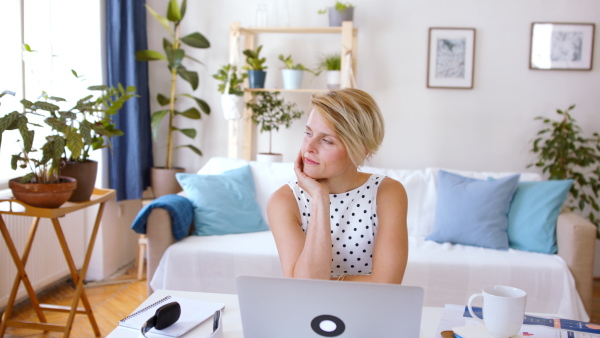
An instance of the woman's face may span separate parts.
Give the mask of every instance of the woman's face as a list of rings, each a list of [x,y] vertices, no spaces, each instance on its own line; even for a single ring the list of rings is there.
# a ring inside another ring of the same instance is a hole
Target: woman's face
[[[304,165],[303,172],[314,179],[323,179],[336,177],[353,168],[354,166],[348,155],[346,148],[335,132],[330,122],[323,118],[322,114],[318,110],[314,109],[309,116],[306,126],[305,136],[302,142],[301,151]]]

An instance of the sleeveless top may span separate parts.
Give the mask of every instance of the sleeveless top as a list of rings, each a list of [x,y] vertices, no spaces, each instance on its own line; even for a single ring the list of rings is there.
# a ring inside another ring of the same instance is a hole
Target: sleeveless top
[[[332,262],[331,277],[338,277],[346,273],[351,275],[370,274],[372,270],[372,255],[378,222],[376,198],[379,185],[385,176],[376,174],[372,174],[362,186],[342,194],[330,194],[330,223],[332,243]],[[288,184],[294,193],[299,209],[302,222],[301,226],[305,234],[310,223],[311,203],[311,197],[298,186],[297,182],[289,182]]]

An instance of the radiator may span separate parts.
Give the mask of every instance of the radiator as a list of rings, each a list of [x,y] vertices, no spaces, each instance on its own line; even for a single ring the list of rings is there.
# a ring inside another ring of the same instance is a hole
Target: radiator
[[[41,218],[25,269],[33,287],[36,292],[70,274],[69,269],[50,219]],[[82,268],[85,252],[85,234],[84,209],[59,218],[60,223],[75,264],[78,269]],[[0,242],[0,309],[6,306],[17,272],[14,262],[7,248],[6,242],[1,237]],[[19,255],[21,258],[29,234],[33,218],[13,215],[2,215]],[[27,294],[22,282],[17,295],[17,300],[25,299]]]

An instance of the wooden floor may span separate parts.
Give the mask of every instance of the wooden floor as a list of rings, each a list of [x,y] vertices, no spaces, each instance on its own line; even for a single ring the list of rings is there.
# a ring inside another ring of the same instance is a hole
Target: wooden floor
[[[136,279],[137,270],[132,268],[123,274],[112,278],[102,283],[90,283],[84,287],[89,300],[102,337],[106,336],[116,327],[119,320],[127,316],[147,298],[146,280],[140,281]],[[46,304],[53,304],[70,306],[73,292],[70,282],[66,282],[40,295],[40,302]],[[13,328],[7,328],[6,332],[4,337],[20,337],[37,338],[62,337],[62,333],[56,332],[43,333],[42,331],[36,330]],[[81,337],[95,337],[88,319],[83,315],[76,315],[70,337],[76,338]],[[17,307],[13,311],[12,319],[39,322],[30,305],[26,303]],[[68,313],[49,312],[45,310],[44,314],[48,322],[63,325],[68,317]]]
[[[146,299],[146,281],[137,281],[136,276],[136,269],[131,269],[99,286],[91,285],[86,286],[86,292],[92,305],[92,308],[102,336],[107,336],[116,326],[118,321],[129,314],[142,302]],[[70,296],[73,291],[67,282],[40,296],[41,303],[64,305],[70,305]],[[39,331],[12,328],[8,328],[4,337],[18,337],[37,338],[62,337],[62,333],[43,333]],[[71,337],[94,337],[89,322],[85,316],[80,315],[76,317]],[[593,305],[590,322],[600,323],[600,280],[594,280]],[[13,311],[13,319],[33,321],[37,322],[37,317],[28,304],[22,304]],[[67,314],[45,312],[48,322],[62,324],[66,321]]]

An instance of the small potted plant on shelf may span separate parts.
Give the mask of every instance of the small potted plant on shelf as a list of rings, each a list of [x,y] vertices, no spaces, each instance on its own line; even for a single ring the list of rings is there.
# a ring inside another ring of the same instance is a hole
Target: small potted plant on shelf
[[[294,120],[298,119],[303,115],[303,111],[299,110],[295,110],[296,104],[294,103],[285,102],[283,98],[279,98],[279,92],[274,92],[260,91],[254,94],[257,99],[257,103],[251,102],[247,103],[247,107],[251,109],[252,113],[251,117],[252,121],[258,124],[260,128],[260,132],[269,132],[269,149],[268,153],[261,153],[257,154],[257,161],[278,162],[282,162],[282,154],[272,152],[272,134],[274,130],[278,131],[281,126],[290,127]]]
[[[304,70],[311,73],[317,77],[320,73],[307,68],[300,63],[296,64],[293,60],[291,55],[285,57],[280,53],[279,58],[284,64],[284,69],[282,69],[283,83],[284,89],[297,89],[301,88]]]
[[[198,63],[202,63],[186,53],[182,45],[203,49],[211,47],[209,42],[199,31],[181,37],[181,25],[186,12],[187,1],[183,0],[180,6],[176,0],[169,0],[166,17],[160,15],[150,7],[146,6],[151,15],[170,33],[171,40],[164,38],[163,43],[164,54],[160,52],[151,50],[141,50],[136,52],[136,58],[140,61],[148,61],[161,60],[166,61],[169,74],[170,92],[166,95],[159,93],[157,97],[157,101],[161,107],[168,107],[153,113],[151,119],[153,139],[157,141],[160,124],[164,117],[168,115],[166,157],[164,167],[155,167],[151,169],[151,187],[155,197],[181,192],[182,188],[176,180],[175,174],[185,169],[173,167],[173,149],[178,148],[188,148],[198,155],[202,155],[202,151],[192,144],[178,146],[174,145],[174,132],[178,132],[194,140],[198,132],[193,128],[178,128],[175,124],[176,119],[186,118],[193,120],[201,119],[201,113],[210,114],[210,106],[203,100],[191,94],[178,92],[177,81],[178,76],[189,84],[194,91],[198,88],[199,82],[198,72],[190,70],[183,64],[184,58]],[[191,99],[194,105],[181,111],[175,109],[175,103],[182,104],[178,100],[184,98]]]
[[[248,64],[242,67],[248,71],[249,88],[264,88],[265,81],[266,77],[266,71],[264,70],[269,67],[262,65],[266,62],[266,58],[260,58],[260,52],[262,49],[262,44],[255,50],[247,49],[242,52],[246,57],[246,63]]]
[[[341,26],[343,21],[353,21],[353,15],[355,6],[353,4],[340,2],[341,1],[336,1],[335,5],[331,7],[323,9],[318,11],[319,14],[329,13],[329,26],[334,27]]]
[[[241,115],[241,112],[243,108],[243,100],[241,96],[243,95],[243,89],[242,85],[245,78],[248,78],[246,73],[239,75],[237,70],[237,66],[228,64],[221,67],[212,77],[220,81],[218,85],[218,90],[221,94],[221,103],[225,119],[230,120],[240,119]]]
[[[568,113],[576,107],[572,105],[566,111],[559,110],[555,111],[562,116],[556,121],[540,116],[535,120],[543,120],[544,128],[538,132],[537,137],[534,141],[532,150],[538,157],[536,162],[528,165],[528,167],[534,166],[542,168],[543,172],[548,174],[550,180],[574,179],[565,205],[571,210],[579,209],[581,213],[589,211],[587,218],[600,229],[600,218],[595,213],[600,212],[598,201],[600,189],[600,136],[598,132],[594,132],[591,137],[583,137],[581,128],[576,124],[576,120]],[[598,231],[596,236],[600,239],[600,235]]]
[[[332,53],[322,57],[319,67],[321,70],[325,70],[327,75],[327,85],[329,90],[335,90],[340,88],[341,80],[341,58],[340,54],[336,53]]]

